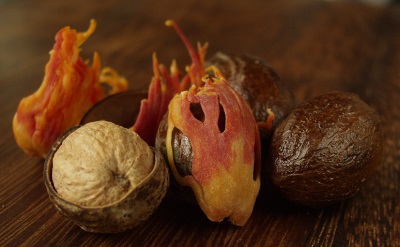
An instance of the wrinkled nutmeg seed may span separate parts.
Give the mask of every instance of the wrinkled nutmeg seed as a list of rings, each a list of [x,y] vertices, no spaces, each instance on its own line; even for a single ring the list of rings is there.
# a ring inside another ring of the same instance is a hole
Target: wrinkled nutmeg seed
[[[52,178],[54,186],[58,193],[65,199],[71,202],[84,206],[100,206],[110,204],[115,202],[140,183],[151,171],[154,165],[154,155],[151,149],[142,141],[138,135],[133,132],[110,123],[104,121],[91,123],[80,128],[73,132],[66,138],[58,149],[53,158],[53,163]]]
[[[324,206],[353,196],[364,182],[373,174],[380,161],[382,150],[382,135],[378,115],[355,94],[340,92],[335,92],[316,97],[300,105],[295,109],[289,115],[276,130],[273,136],[271,147],[272,160],[269,164],[269,173],[273,182],[287,199],[296,203],[312,207]]]

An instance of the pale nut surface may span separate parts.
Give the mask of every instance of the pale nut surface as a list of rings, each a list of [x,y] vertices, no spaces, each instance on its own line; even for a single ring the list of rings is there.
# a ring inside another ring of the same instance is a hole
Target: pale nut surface
[[[97,121],[84,125],[73,132],[67,137],[54,155],[53,162],[52,178],[54,187],[61,197],[70,202],[83,206],[102,206],[115,203],[121,199],[128,193],[134,189],[138,184],[150,174],[154,166],[154,154],[148,145],[133,131],[106,121]]]

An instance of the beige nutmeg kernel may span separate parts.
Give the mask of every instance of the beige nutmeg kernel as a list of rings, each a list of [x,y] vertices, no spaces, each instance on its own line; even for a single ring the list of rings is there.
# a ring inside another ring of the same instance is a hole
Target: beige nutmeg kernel
[[[65,139],[54,155],[52,177],[54,186],[58,193],[65,199],[71,202],[84,206],[101,206],[113,203],[117,201],[125,194],[138,185],[151,171],[154,165],[154,154],[150,148],[135,132],[106,121],[97,121],[83,126],[72,133]]]
[[[150,147],[133,131],[106,121],[96,121],[82,126],[78,126],[67,131],[55,142],[45,161],[44,177],[45,183],[50,199],[55,205],[58,210],[69,218],[76,224],[86,231],[106,233],[125,231],[136,226],[148,218],[159,206],[167,191],[169,184],[169,174],[164,158],[159,152],[154,152],[154,148]]]

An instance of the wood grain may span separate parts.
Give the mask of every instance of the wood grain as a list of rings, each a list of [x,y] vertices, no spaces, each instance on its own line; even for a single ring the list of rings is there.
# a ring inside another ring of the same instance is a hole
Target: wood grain
[[[0,246],[400,246],[400,135],[400,6],[376,7],[356,3],[342,2],[294,0],[276,1],[232,1],[189,0],[172,3],[157,1],[75,1],[21,1],[0,1],[0,242]],[[90,59],[94,51],[99,51],[104,66],[112,66],[127,78],[131,89],[146,90],[151,77],[151,53],[156,51],[160,61],[168,65],[175,57],[181,68],[189,62],[189,57],[177,35],[163,24],[166,19],[175,19],[193,43],[197,41],[210,43],[209,56],[217,51],[232,52],[240,51],[260,56],[266,60],[292,89],[298,102],[329,91],[338,90],[355,92],[380,114],[385,137],[383,160],[376,174],[365,184],[354,198],[324,209],[309,209],[290,204],[275,194],[261,193],[250,221],[243,227],[236,227],[227,222],[215,223],[208,221],[198,208],[184,203],[169,195],[158,210],[140,227],[121,234],[93,234],[82,231],[58,213],[49,200],[42,180],[43,160],[25,155],[15,143],[11,129],[11,121],[19,101],[39,87],[55,34],[60,28],[68,25],[81,31],[86,29],[91,18],[98,20],[98,29],[83,47],[82,56]]]

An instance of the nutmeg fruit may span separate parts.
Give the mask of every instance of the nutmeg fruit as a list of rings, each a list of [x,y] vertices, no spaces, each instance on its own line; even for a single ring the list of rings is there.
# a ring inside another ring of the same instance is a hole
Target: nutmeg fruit
[[[160,124],[156,140],[156,148],[163,152],[166,157],[176,184],[183,187],[188,187],[192,190],[198,204],[209,220],[217,222],[227,219],[237,226],[243,226],[251,216],[260,187],[260,171],[261,157],[260,138],[256,121],[249,107],[241,96],[233,89],[214,66],[215,77],[204,76],[205,83],[203,87],[193,86],[188,90],[176,95],[170,102],[167,113]],[[185,192],[184,188],[179,192]]]
[[[254,56],[243,53],[231,53],[227,54],[218,52],[206,62],[217,67],[233,89],[246,100],[252,111],[256,120],[259,124],[261,140],[268,140],[272,133],[272,130],[276,128],[279,124],[289,113],[295,105],[295,100],[293,95],[289,89],[281,79],[275,70],[262,59]],[[270,116],[269,108],[272,111],[274,120],[271,129],[264,127],[264,124]]]
[[[271,145],[271,154],[272,160],[267,167],[271,179],[278,189],[288,200],[305,206],[318,207],[328,205],[352,197],[366,180],[371,177],[380,162],[382,150],[382,133],[378,115],[364,102],[355,94],[343,92],[332,92],[314,98],[296,107],[274,132]]]
[[[151,148],[133,131],[107,121],[95,121],[82,126],[78,126],[66,132],[56,141],[45,161],[44,178],[45,184],[51,200],[60,211],[83,229],[90,232],[108,233],[125,231],[134,227],[146,220],[158,207],[166,193],[169,185],[169,174],[165,161],[160,153]]]

